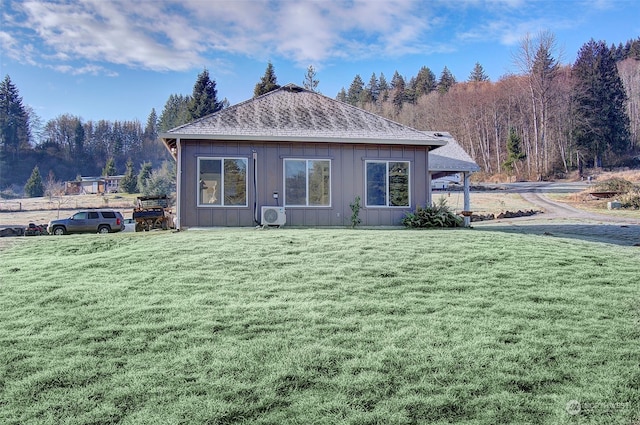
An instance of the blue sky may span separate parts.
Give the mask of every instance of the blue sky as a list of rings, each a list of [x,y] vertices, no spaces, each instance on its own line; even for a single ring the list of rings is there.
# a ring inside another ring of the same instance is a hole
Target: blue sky
[[[636,0],[320,0],[271,1],[261,0],[66,0],[58,1],[0,0],[0,76],[9,75],[23,99],[44,121],[66,113],[88,120],[140,120],[144,125],[152,108],[160,114],[170,94],[190,94],[198,74],[206,67],[217,85],[219,99],[227,98],[233,104],[249,99],[269,60],[273,63],[279,84],[302,84],[307,67],[313,64],[320,82],[317,90],[332,98],[359,73],[366,83],[373,72],[384,74],[389,82],[395,71],[408,78],[415,75],[422,66],[428,66],[438,77],[446,65],[460,82],[467,79],[476,62],[480,63],[493,82],[505,74],[519,72],[513,61],[520,40],[527,34],[534,37],[544,31],[554,33],[557,43],[556,57],[564,64],[573,63],[581,46],[592,38],[617,44],[640,36],[640,3]]]

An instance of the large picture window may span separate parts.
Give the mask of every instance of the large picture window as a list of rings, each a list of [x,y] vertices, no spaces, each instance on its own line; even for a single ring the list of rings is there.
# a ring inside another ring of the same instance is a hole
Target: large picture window
[[[396,207],[406,207],[410,206],[409,192],[409,162],[403,161],[368,161],[366,164],[366,206]]]
[[[331,174],[330,160],[284,159],[285,197],[285,206],[331,206],[330,189],[331,183],[330,172]]]
[[[198,163],[198,205],[203,206],[247,206],[247,159],[243,158],[199,158]]]

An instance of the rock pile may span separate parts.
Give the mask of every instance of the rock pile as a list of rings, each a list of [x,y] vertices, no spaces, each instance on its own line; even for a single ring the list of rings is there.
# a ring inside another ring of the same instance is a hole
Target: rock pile
[[[492,220],[497,219],[504,219],[531,216],[537,214],[542,213],[542,211],[536,210],[527,210],[523,211],[519,210],[515,212],[509,211],[503,212],[497,215],[493,214],[482,215],[480,214],[475,214],[471,215],[471,222],[476,222]]]

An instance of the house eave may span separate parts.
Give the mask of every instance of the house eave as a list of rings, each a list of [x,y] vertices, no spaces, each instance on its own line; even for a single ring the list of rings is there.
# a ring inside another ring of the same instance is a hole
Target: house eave
[[[397,139],[375,138],[342,138],[315,136],[261,136],[247,135],[243,136],[233,135],[192,134],[160,133],[159,136],[170,153],[175,157],[176,140],[200,140],[223,141],[254,142],[279,143],[320,143],[351,144],[378,144],[408,146],[426,146],[434,149],[446,145],[447,140],[427,139]]]

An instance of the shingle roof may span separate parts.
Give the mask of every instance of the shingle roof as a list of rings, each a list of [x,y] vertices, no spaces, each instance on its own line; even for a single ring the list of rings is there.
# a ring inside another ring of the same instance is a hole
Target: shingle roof
[[[442,146],[446,141],[434,133],[422,132],[387,119],[353,106],[291,84],[289,84],[271,92],[224,109],[215,113],[160,134],[166,143],[177,138],[232,140],[295,141],[329,142],[336,143],[378,143],[412,145]]]
[[[439,147],[429,152],[429,170],[434,173],[441,172],[444,174],[447,172],[472,172],[479,171],[480,167],[474,161],[449,133],[441,132],[440,135],[447,143],[446,145]]]

